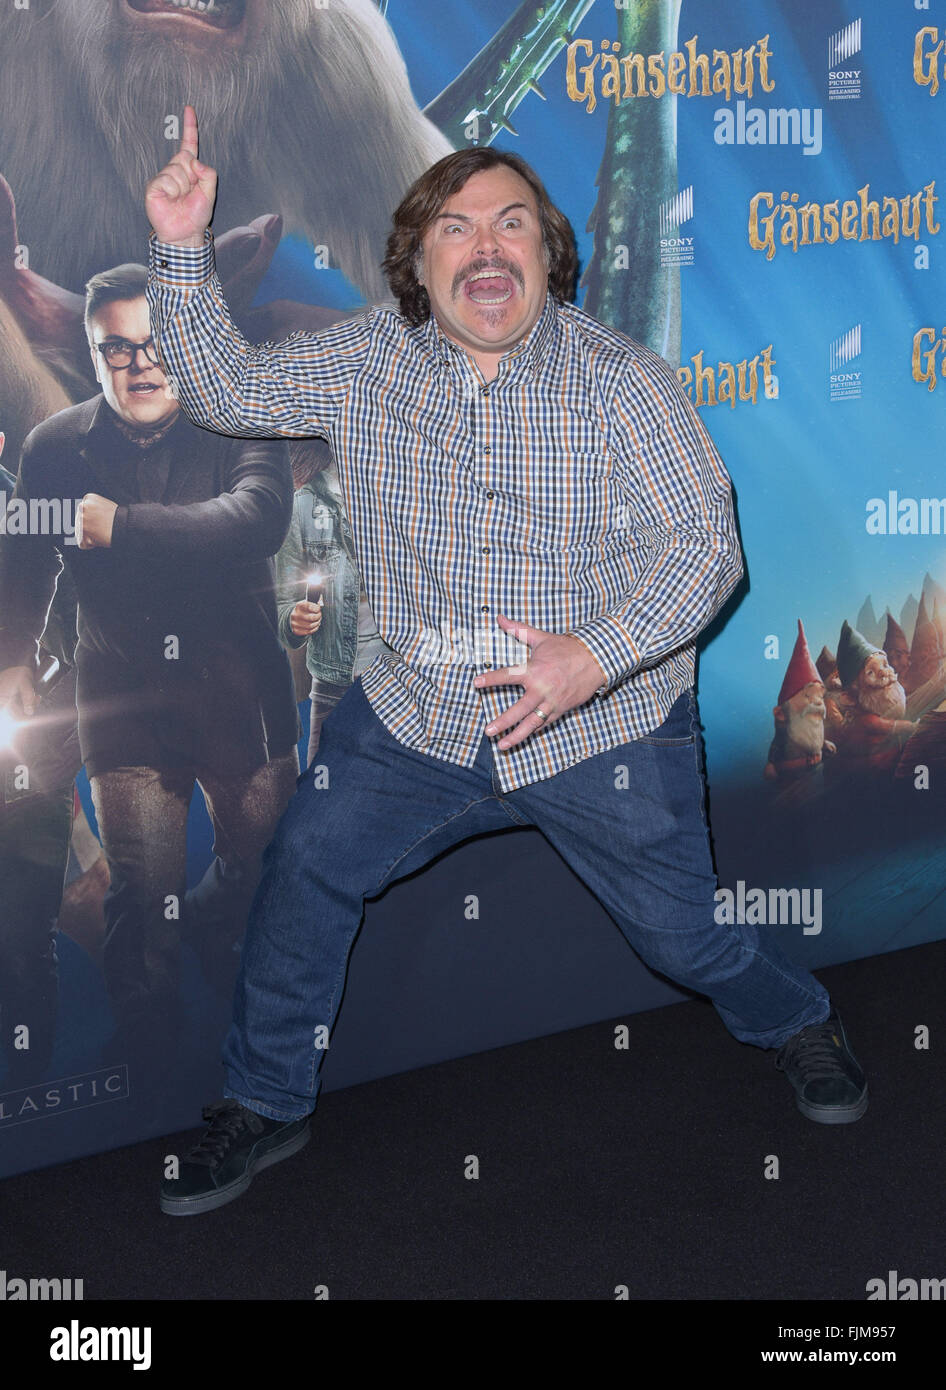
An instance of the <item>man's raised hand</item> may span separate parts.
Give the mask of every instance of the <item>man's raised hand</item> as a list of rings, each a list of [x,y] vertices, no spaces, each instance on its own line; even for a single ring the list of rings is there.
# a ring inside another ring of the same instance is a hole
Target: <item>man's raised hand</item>
[[[187,104],[184,108],[183,129],[179,149],[160,173],[146,185],[145,201],[146,212],[159,241],[200,247],[204,240],[204,232],[211,220],[216,195],[217,175],[213,169],[198,160],[198,133],[196,111]]]

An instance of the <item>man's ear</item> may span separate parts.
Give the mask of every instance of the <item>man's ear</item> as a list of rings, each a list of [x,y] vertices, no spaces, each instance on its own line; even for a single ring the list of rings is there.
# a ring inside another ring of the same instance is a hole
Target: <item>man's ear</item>
[[[775,706],[773,709],[773,715],[776,723],[781,724],[786,722],[786,716],[782,706]]]

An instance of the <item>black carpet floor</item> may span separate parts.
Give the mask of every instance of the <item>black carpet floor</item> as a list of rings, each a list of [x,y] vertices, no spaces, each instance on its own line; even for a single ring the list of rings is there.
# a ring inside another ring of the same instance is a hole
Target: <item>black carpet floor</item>
[[[945,941],[819,971],[842,1013],[854,1050],[869,1076],[872,1103],[860,1123],[842,1126],[813,1125],[798,1113],[790,1085],[774,1067],[774,1054],[737,1044],[705,1002],[687,1002],[327,1094],[320,1102],[308,1148],[258,1176],[243,1198],[207,1216],[174,1219],[160,1214],[155,1194],[166,1154],[185,1152],[196,1135],[177,1135],[10,1179],[0,1186],[0,1267],[10,1274],[83,1278],[85,1299],[313,1300],[320,1290],[334,1300],[615,1300],[625,1288],[630,1300],[864,1300],[871,1278],[946,1278],[946,1186],[942,1180],[946,1110]],[[928,1050],[914,1046],[920,1024],[931,1030]],[[615,1027],[627,1024],[628,1047],[615,1048]]]

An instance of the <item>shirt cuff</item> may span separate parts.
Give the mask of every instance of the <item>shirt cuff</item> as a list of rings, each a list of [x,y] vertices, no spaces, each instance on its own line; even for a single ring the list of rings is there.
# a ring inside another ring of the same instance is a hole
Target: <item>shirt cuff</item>
[[[202,247],[191,247],[159,241],[153,230],[149,236],[149,269],[153,277],[160,282],[181,289],[198,289],[210,279],[215,269],[213,233],[207,228],[204,233],[204,243]]]
[[[606,614],[567,634],[582,642],[601,667],[605,680],[595,693],[603,694],[630,674],[640,661],[640,654],[624,627],[617,619]]]

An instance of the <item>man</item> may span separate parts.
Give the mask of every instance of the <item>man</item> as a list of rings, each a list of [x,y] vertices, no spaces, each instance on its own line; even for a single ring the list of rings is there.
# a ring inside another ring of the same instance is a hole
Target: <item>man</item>
[[[649,965],[710,997],[737,1039],[776,1048],[807,1116],[830,1123],[856,1120],[867,1106],[866,1084],[824,989],[746,927],[716,925],[693,686],[695,637],[732,591],[741,573],[727,474],[668,366],[653,354],[570,306],[577,261],[571,229],[522,160],[486,147],[447,155],[415,183],[396,212],[384,267],[401,312],[381,308],[316,336],[300,331],[280,344],[249,345],[234,328],[214,273],[210,226],[216,174],[198,160],[196,114],[186,106],[182,146],[145,193],[152,234],[149,294],[154,336],[186,410],[206,426],[239,435],[322,434],[332,442],[366,591],[382,637],[391,645],[347,692],[323,728],[319,759],[328,778],[304,778],[277,831],[250,918],[226,1054],[226,1100],[205,1112],[211,1130],[162,1189],[162,1210],[182,1216],[215,1208],[244,1192],[255,1172],[303,1146],[318,1089],[318,1072],[366,898],[472,834],[513,824],[536,824],[585,881]],[[629,786],[615,790],[614,764],[627,765]]]
[[[229,440],[197,430],[180,410],[159,364],[149,330],[145,267],[126,264],[92,278],[87,287],[85,327],[102,394],[46,419],[25,440],[14,499],[24,515],[62,517],[61,526],[31,525],[0,537],[0,705],[27,719],[36,709],[31,665],[63,564],[78,596],[77,695],[79,738],[111,879],[105,902],[104,967],[118,1025],[108,1060],[130,1062],[141,1101],[170,1068],[179,1029],[178,953],[186,884],[186,823],[196,778],[214,823],[216,859],[186,902],[187,921],[209,970],[236,974],[235,949],[258,876],[259,857],[296,786],[298,721],[288,662],[277,636],[273,564],[291,515],[292,481],[286,444]]]

